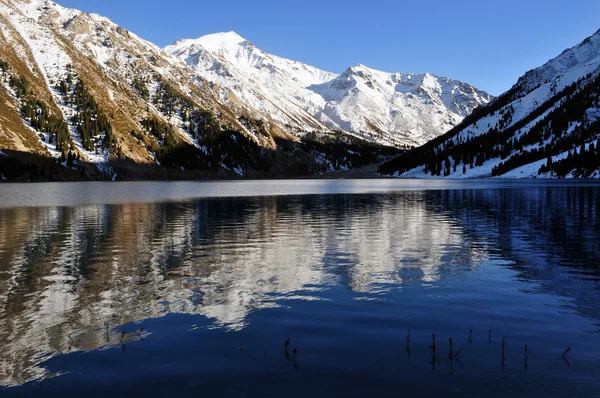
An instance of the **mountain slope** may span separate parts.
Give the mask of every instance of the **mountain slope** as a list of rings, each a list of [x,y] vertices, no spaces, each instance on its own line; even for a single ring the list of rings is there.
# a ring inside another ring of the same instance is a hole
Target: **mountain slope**
[[[379,72],[361,65],[349,68],[340,76],[307,65],[268,54],[233,32],[209,35],[193,40],[181,40],[164,49],[181,59],[201,76],[231,90],[243,102],[258,111],[269,115],[276,121],[298,134],[306,132],[327,133],[332,130],[358,136],[384,145],[407,146],[420,145],[453,127],[480,105],[486,104],[493,97],[462,82],[427,74],[423,75]],[[229,91],[222,91],[220,99],[223,103],[228,103]]]
[[[539,68],[528,72],[507,92],[484,107],[477,110],[459,125],[444,135],[381,166],[380,172],[408,177],[421,177],[444,176],[458,178],[491,176],[514,177],[600,177],[600,154],[598,150],[598,138],[600,130],[600,30],[578,45],[565,51]]]

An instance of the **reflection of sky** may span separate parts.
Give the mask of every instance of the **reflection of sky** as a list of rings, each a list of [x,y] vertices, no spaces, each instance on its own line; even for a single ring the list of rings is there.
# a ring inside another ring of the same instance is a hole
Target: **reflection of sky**
[[[290,180],[183,182],[169,183],[137,182],[120,183],[110,182],[99,182],[68,184],[40,183],[36,184],[4,184],[0,192],[0,208],[55,206],[80,206],[98,204],[152,203],[164,201],[187,201],[200,198],[248,197],[332,194],[353,194],[398,192],[431,190],[492,189],[503,187],[510,188],[525,188],[539,186],[574,186],[579,187],[594,186],[594,182],[582,181],[557,181],[549,182],[541,180],[487,180],[477,179],[471,180],[433,179],[429,180],[409,179],[381,179],[371,180]]]
[[[553,199],[530,195],[520,198],[518,203],[491,191],[417,191],[380,195],[332,195],[278,198],[209,199],[177,203],[86,206],[74,208],[16,208],[0,210],[0,348],[2,352],[0,371],[5,384],[20,384],[29,379],[43,376],[43,371],[35,366],[41,354],[93,349],[107,345],[105,328],[176,312],[203,315],[212,319],[214,326],[236,331],[245,327],[250,312],[279,306],[277,297],[322,300],[321,290],[338,285],[364,298],[375,298],[402,284],[430,286],[479,266],[505,258],[505,265],[533,260],[526,254],[534,250],[539,261],[523,271],[523,277],[539,277],[547,252],[561,256],[560,241],[545,252],[543,242],[555,238],[551,231],[536,229],[549,221],[544,213],[537,212],[535,202],[562,216],[561,222],[577,229],[577,198],[561,196]],[[564,285],[575,280],[571,274],[555,270],[562,287],[559,294],[577,297],[579,288],[589,289],[591,285]],[[585,240],[597,239],[597,222],[585,229]],[[582,245],[577,256],[592,255]],[[527,228],[540,233],[527,235]]]

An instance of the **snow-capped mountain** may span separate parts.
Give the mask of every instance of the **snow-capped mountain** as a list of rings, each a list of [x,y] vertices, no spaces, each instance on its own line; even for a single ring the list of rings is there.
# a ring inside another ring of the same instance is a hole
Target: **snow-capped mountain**
[[[388,149],[365,145],[365,141],[334,137],[336,148],[332,143],[301,140],[287,128],[249,106],[232,91],[201,78],[179,59],[101,16],[63,7],[49,0],[0,0],[0,163],[0,179],[48,179],[111,178],[120,179],[159,178],[200,178],[206,176],[287,176],[356,167],[379,160]],[[331,77],[314,69],[298,67],[297,79],[309,76],[301,82],[314,84],[326,81]],[[306,112],[303,123],[317,125],[318,121]],[[229,101],[220,101],[226,91]]]
[[[244,103],[271,118],[296,133],[340,131],[386,145],[403,146],[420,145],[440,135],[458,124],[476,108],[489,102],[492,96],[465,83],[428,74],[385,73],[360,65],[349,68],[341,75],[323,71],[308,65],[268,54],[234,32],[211,34],[194,40],[181,40],[164,49],[170,53],[185,61],[198,75],[229,90],[222,90],[220,98],[223,103],[229,103],[231,91]]]
[[[600,177],[600,152],[597,147],[600,130],[600,30],[592,36],[538,68],[528,72],[507,92],[466,118],[461,124],[442,136],[411,152],[389,162],[380,168],[381,173],[412,177],[444,176],[458,178],[497,176],[517,178],[530,177]]]

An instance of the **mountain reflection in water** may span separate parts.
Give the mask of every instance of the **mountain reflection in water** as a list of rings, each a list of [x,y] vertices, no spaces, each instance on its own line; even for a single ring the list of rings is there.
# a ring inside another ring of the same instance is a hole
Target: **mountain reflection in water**
[[[494,319],[510,319],[514,311],[525,311],[520,317],[538,325],[522,323],[500,333],[514,333],[520,344],[546,331],[555,334],[566,327],[558,322],[565,313],[580,320],[567,335],[577,337],[590,356],[580,359],[588,365],[598,365],[599,350],[589,350],[598,340],[600,317],[600,238],[599,187],[587,186],[537,188],[468,189],[413,191],[366,194],[331,194],[279,197],[210,198],[167,203],[120,204],[67,207],[0,208],[0,385],[15,386],[61,373],[44,365],[51,357],[120,345],[127,324],[127,342],[134,342],[142,322],[172,314],[200,315],[205,329],[237,334],[248,328],[266,328],[252,314],[279,312],[282,323],[299,314],[310,324],[310,311],[349,311],[343,320],[358,329],[367,318],[380,326],[382,340],[396,344],[399,356],[410,327],[414,358],[419,343],[425,353],[432,333],[460,327],[465,341],[470,327],[482,320],[486,341],[488,327]],[[332,321],[331,325],[318,324],[326,336],[341,333],[340,343],[356,344],[351,332]],[[526,309],[532,296],[550,300],[552,319],[545,318],[533,304],[530,312]],[[550,350],[561,351],[577,341],[570,340]],[[447,335],[439,343],[447,357]],[[392,337],[387,329],[398,326],[397,336]],[[347,307],[346,299],[358,304],[355,310]],[[146,326],[149,345],[154,331]],[[511,291],[511,296],[501,297],[502,291]],[[349,344],[347,351],[361,349]]]

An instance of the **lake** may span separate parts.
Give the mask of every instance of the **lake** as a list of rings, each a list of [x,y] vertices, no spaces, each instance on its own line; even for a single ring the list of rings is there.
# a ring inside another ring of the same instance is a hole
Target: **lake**
[[[600,185],[588,182],[363,180],[241,182],[0,184],[0,395],[7,397],[32,396],[89,397],[124,396],[289,397],[506,396],[600,396]]]

